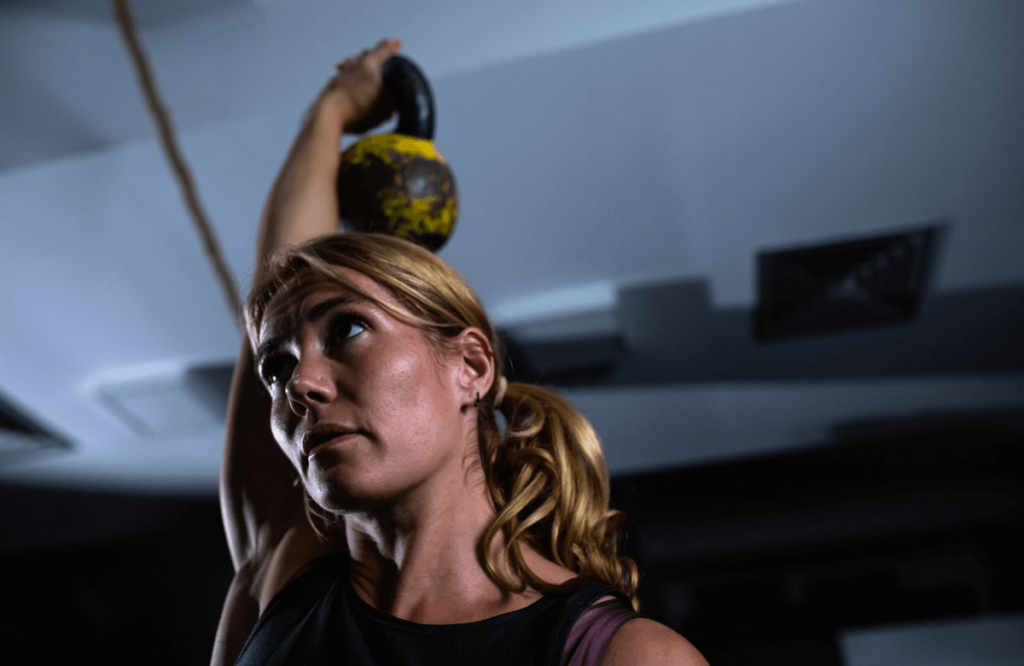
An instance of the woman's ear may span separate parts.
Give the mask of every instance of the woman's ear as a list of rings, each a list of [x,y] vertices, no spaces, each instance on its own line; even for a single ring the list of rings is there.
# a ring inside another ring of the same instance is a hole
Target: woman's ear
[[[495,378],[495,361],[493,351],[489,340],[479,328],[470,327],[463,330],[453,341],[456,352],[456,371],[455,376],[458,387],[463,393],[463,404],[472,404],[488,392]]]

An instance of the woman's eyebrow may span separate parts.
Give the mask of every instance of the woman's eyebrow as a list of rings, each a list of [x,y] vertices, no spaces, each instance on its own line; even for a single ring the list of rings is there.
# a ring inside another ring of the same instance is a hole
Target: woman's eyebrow
[[[253,364],[258,368],[263,359],[269,354],[273,352],[282,345],[284,339],[280,337],[276,337],[268,340],[259,346],[254,358],[255,363]]]
[[[365,298],[355,295],[347,295],[329,299],[318,304],[312,307],[304,313],[300,313],[300,319],[308,323],[312,323],[321,318],[328,312],[338,306],[356,303],[364,303],[369,302]]]
[[[309,323],[313,323],[338,306],[356,303],[369,303],[368,299],[357,295],[347,295],[329,299],[314,306],[305,312],[300,313],[300,318]],[[254,359],[256,366],[268,355],[276,351],[284,344],[285,337],[277,336],[269,339],[260,345],[255,354]]]

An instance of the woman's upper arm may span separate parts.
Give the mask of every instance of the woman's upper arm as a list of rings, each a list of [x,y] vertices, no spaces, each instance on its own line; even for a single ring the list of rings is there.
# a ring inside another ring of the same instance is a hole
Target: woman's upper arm
[[[645,618],[638,618],[624,623],[614,634],[606,650],[600,666],[623,666],[641,664],[652,666],[708,666],[707,662],[695,647],[679,634],[664,625]]]
[[[258,566],[271,555],[288,531],[304,518],[302,487],[294,483],[297,478],[290,462],[277,445],[270,428],[270,398],[254,370],[252,352],[248,342],[244,340],[234,374],[228,410],[225,447],[220,480],[220,496],[222,515],[230,553],[237,572],[246,563]]]
[[[216,635],[211,662],[211,666],[229,666],[235,663],[260,614],[259,603],[254,591],[254,579],[257,574],[256,567],[252,565],[245,565],[237,570],[226,597]]]

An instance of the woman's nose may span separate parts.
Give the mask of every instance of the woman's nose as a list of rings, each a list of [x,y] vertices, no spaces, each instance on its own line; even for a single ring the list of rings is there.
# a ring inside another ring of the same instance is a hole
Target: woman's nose
[[[336,395],[335,387],[324,361],[304,361],[297,364],[293,371],[292,377],[286,386],[286,392],[292,411],[300,417],[304,417],[307,410],[316,408],[332,401]]]

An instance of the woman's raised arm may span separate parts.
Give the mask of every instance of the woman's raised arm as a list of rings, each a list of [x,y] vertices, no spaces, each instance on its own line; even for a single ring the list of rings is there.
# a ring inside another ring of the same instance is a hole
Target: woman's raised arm
[[[302,487],[296,484],[294,468],[279,448],[270,430],[270,399],[254,369],[250,342],[244,339],[234,374],[228,411],[226,441],[220,481],[220,503],[228,543],[236,574],[224,607],[213,656],[213,664],[232,664],[264,606],[295,572],[319,554],[339,546],[319,543],[305,518]],[[382,92],[381,69],[386,60],[399,52],[401,44],[395,40],[386,40],[356,57],[346,59],[312,106],[269,194],[258,226],[253,284],[264,279],[268,259],[280,248],[339,230],[336,184],[340,142],[343,132],[363,132],[385,121],[394,112],[390,97]]]

